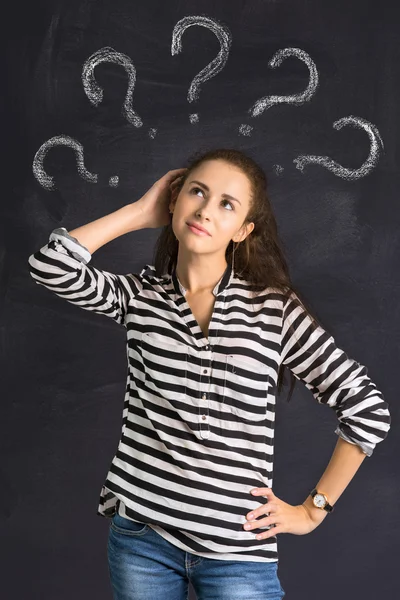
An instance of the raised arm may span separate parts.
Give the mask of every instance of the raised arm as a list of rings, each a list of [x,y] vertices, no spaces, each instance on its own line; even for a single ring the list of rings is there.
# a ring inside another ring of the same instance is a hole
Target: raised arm
[[[53,230],[50,235],[49,242],[29,257],[30,274],[37,284],[42,285],[62,298],[80,307],[112,318],[119,324],[125,325],[125,316],[129,301],[141,291],[143,285],[136,274],[118,275],[97,269],[88,264],[96,250],[110,241],[129,232],[141,229],[146,226],[140,205],[136,202],[69,232],[63,227]]]

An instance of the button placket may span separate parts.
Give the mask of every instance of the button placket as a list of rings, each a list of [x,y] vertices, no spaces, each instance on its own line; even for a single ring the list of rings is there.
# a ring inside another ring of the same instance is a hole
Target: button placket
[[[201,360],[201,367],[200,386],[201,396],[199,406],[199,415],[200,431],[200,435],[202,439],[208,439],[210,435],[209,424],[209,392],[210,386],[211,364],[211,351],[209,350],[210,346],[208,345],[203,348],[206,352],[207,350],[208,357],[207,359],[209,363],[208,367],[203,367],[203,357]],[[203,385],[202,380],[203,376],[208,378],[204,385],[208,385],[208,393],[205,391],[203,391]]]
[[[212,352],[210,344],[207,345],[200,348],[200,352],[206,351],[209,358],[209,365],[208,369],[204,369],[202,363],[200,369],[200,394],[198,420],[199,418],[199,431],[201,440],[210,438],[209,419],[209,393],[211,382],[211,356]],[[215,332],[213,328],[214,324],[214,318],[217,313],[217,309],[221,308],[220,315],[221,320],[225,318],[226,306],[226,292],[225,288],[229,281],[225,281],[225,286],[221,289],[222,277],[215,287],[213,291],[214,296],[216,297],[209,325],[208,334],[208,339],[203,335],[203,339],[216,341],[220,326],[218,322]],[[194,338],[198,338],[198,332],[200,328],[194,317],[186,298],[186,294],[187,290],[181,284],[175,272],[174,275],[175,282],[174,283],[176,292],[181,294],[185,302],[177,305],[181,313],[185,313],[184,321],[188,329]],[[208,376],[208,391],[203,391],[202,376]],[[230,279],[234,273],[229,270]],[[203,357],[199,361],[203,363]]]

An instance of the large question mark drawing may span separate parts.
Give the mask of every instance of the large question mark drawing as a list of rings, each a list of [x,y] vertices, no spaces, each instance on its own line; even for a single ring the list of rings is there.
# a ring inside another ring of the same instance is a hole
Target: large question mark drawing
[[[327,156],[301,155],[293,160],[297,168],[302,172],[307,164],[317,164],[323,166],[336,175],[348,180],[355,180],[365,176],[371,172],[375,167],[379,159],[381,151],[385,148],[380,134],[376,126],[364,119],[350,115],[350,116],[341,118],[333,123],[333,127],[338,130],[345,126],[354,126],[364,130],[368,135],[370,142],[370,151],[367,158],[360,168],[356,169],[351,169],[344,167]]]
[[[99,49],[91,55],[84,63],[81,77],[84,90],[88,98],[93,105],[97,107],[103,101],[103,90],[98,84],[95,78],[94,73],[96,66],[104,62],[118,64],[124,68],[128,76],[128,86],[123,106],[121,112],[124,117],[130,123],[136,127],[141,127],[143,123],[140,117],[132,107],[132,97],[136,82],[136,69],[130,57],[108,46]],[[109,179],[110,186],[117,187],[119,183],[119,176],[114,176]],[[149,136],[154,138],[157,131],[154,127],[149,130]]]
[[[182,50],[182,35],[187,28],[193,26],[202,26],[211,30],[216,36],[220,44],[221,48],[217,56],[202,70],[195,76],[190,85],[187,96],[188,103],[198,100],[200,87],[201,83],[205,82],[213,77],[222,70],[226,63],[228,58],[232,40],[231,33],[227,27],[210,18],[202,16],[187,16],[178,21],[173,29],[172,36],[171,52],[172,56],[179,54]],[[192,124],[199,121],[199,117],[198,113],[191,113],[189,119]]]
[[[308,53],[298,48],[286,48],[277,51],[267,65],[271,68],[275,68],[280,66],[284,60],[290,57],[295,57],[304,62],[308,68],[309,72],[309,81],[305,90],[296,94],[284,95],[277,95],[265,96],[258,99],[248,111],[252,118],[260,115],[266,110],[277,104],[284,103],[296,105],[301,105],[310,100],[317,90],[319,83],[318,71],[314,62]],[[239,133],[243,135],[250,136],[254,127],[244,124],[239,125]]]
[[[81,77],[84,90],[90,102],[96,107],[103,101],[103,90],[98,84],[95,78],[94,73],[96,66],[104,62],[117,64],[123,67],[127,73],[128,77],[128,87],[122,109],[122,115],[132,124],[136,127],[141,127],[143,124],[142,120],[132,107],[132,96],[136,81],[136,70],[130,57],[122,53],[118,52],[111,47],[103,47],[91,55],[84,63]]]
[[[84,164],[84,150],[82,145],[77,140],[65,135],[59,135],[53,137],[40,146],[34,157],[33,164],[33,173],[38,182],[47,190],[55,190],[54,179],[45,172],[43,164],[45,157],[50,149],[59,146],[67,146],[73,149],[76,157],[78,171],[81,177],[92,183],[96,183],[98,178],[97,174],[94,174],[87,170]]]

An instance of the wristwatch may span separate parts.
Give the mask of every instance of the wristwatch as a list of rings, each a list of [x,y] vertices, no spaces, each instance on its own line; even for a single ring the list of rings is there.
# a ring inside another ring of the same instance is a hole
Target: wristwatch
[[[334,507],[330,505],[327,497],[326,494],[322,493],[323,492],[318,492],[316,488],[315,488],[310,492],[311,498],[312,496],[314,506],[321,509],[325,510],[327,512],[332,512],[334,508]]]

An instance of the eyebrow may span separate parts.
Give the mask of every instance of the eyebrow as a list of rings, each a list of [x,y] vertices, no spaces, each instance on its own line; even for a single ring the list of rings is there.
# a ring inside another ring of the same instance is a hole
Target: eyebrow
[[[201,182],[196,180],[193,180],[188,183],[196,183],[200,185],[208,192],[209,192],[209,187],[205,184]],[[222,195],[223,198],[227,198],[235,201],[241,204],[241,202],[236,198],[228,194],[224,193]]]

